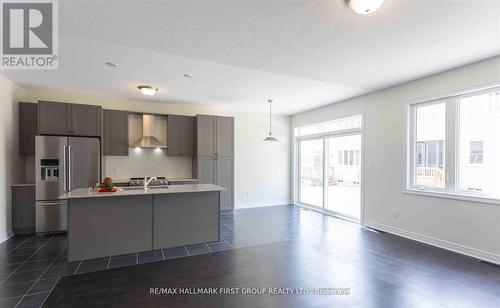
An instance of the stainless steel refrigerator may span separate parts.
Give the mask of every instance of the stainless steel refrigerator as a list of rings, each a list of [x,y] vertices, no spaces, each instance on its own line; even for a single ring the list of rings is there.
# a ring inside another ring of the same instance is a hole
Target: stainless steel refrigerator
[[[73,137],[47,136],[36,136],[36,168],[35,172],[36,178],[36,233],[42,233],[59,232],[67,230],[67,201],[58,199],[60,195],[78,188],[83,188],[94,187],[101,179],[101,165],[100,142],[99,138]]]

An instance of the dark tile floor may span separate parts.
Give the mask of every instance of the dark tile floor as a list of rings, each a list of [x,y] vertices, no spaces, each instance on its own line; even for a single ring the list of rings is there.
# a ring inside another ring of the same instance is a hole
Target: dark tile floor
[[[154,266],[175,266],[171,259],[204,254],[208,257],[238,255],[235,248],[254,247],[269,244],[287,243],[288,257],[297,264],[292,268],[300,276],[305,287],[317,287],[346,286],[351,288],[351,295],[341,300],[343,307],[348,305],[373,306],[387,305],[389,300],[394,300],[396,306],[453,307],[482,306],[491,307],[500,302],[500,268],[479,262],[474,259],[423,244],[387,234],[377,234],[362,228],[357,224],[293,206],[279,206],[262,208],[238,210],[233,213],[224,213],[221,217],[221,242],[200,244],[76,262],[66,264],[67,246],[65,235],[43,236],[16,236],[0,244],[0,307],[36,307],[43,303],[60,278],[69,275],[82,274],[82,280],[90,272],[101,271],[100,279],[123,272],[157,261],[163,261]],[[185,272],[185,276],[194,276],[196,272]],[[307,277],[311,277],[311,285],[307,285]],[[313,275],[322,273],[321,280]],[[287,286],[293,285],[293,276]],[[267,265],[279,267],[279,263]],[[318,262],[325,266],[318,268]],[[314,303],[323,303],[315,299]],[[202,264],[204,259],[198,259]]]

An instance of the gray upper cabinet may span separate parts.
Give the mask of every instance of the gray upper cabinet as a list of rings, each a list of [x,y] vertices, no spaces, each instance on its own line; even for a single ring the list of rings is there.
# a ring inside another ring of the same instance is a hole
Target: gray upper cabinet
[[[216,117],[207,115],[198,115],[196,121],[197,148],[197,156],[216,156],[215,144]]]
[[[195,117],[187,116],[183,116],[181,126],[181,146],[182,152],[180,153],[184,156],[194,156],[195,152]]]
[[[108,156],[128,156],[128,112],[124,111],[114,110],[103,110],[103,155]]]
[[[194,156],[195,123],[194,117],[177,115],[168,115],[167,122],[167,156]]]
[[[230,157],[234,156],[234,118],[228,117],[216,116],[216,156],[221,156]]]
[[[70,134],[72,128],[71,125],[71,119],[72,115],[71,108],[71,104],[54,102],[48,102],[40,101],[38,108],[38,130],[39,134],[56,135],[66,135]]]
[[[19,105],[19,153],[22,155],[35,155],[35,137],[38,132],[38,108],[36,103],[30,103],[20,102]]]
[[[167,152],[166,150],[168,156],[180,156],[182,151],[181,136],[182,124],[182,120],[181,116],[173,115],[168,115],[167,118]]]
[[[102,107],[93,105],[72,104],[72,134],[79,136],[88,136],[90,137],[101,136],[102,114]]]
[[[97,137],[101,136],[102,116],[102,107],[93,105],[73,104],[65,103],[40,101],[38,108],[38,133],[44,135],[63,135],[86,136]]]
[[[223,156],[230,157],[234,156],[234,118],[230,117],[203,115],[198,115],[196,124],[197,146],[197,156]]]

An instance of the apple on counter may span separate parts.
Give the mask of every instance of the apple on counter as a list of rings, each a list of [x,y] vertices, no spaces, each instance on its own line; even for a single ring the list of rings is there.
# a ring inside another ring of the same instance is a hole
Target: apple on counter
[[[116,187],[113,186],[113,182],[112,178],[108,177],[106,177],[101,184],[99,188],[99,192],[115,192],[117,191]]]

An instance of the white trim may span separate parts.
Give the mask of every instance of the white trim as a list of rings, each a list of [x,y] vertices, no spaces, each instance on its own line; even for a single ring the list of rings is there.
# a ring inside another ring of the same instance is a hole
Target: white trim
[[[9,239],[10,237],[14,236],[13,230],[11,229],[7,231],[7,232],[0,235],[0,243],[2,243]]]
[[[467,89],[450,92],[445,93],[417,99],[412,100],[407,102],[409,105],[425,103],[430,103],[437,100],[445,100],[453,97],[471,94],[478,92],[488,91],[497,88],[495,87],[500,87],[500,82],[490,83],[490,84],[467,88]]]
[[[500,255],[495,254],[477,249],[454,243],[448,241],[437,239],[432,237],[401,229],[373,222],[366,222],[366,226],[374,229],[383,231],[406,238],[427,244],[448,250],[492,263],[500,265]]]
[[[451,199],[458,200],[473,202],[492,204],[496,204],[500,205],[500,199],[492,197],[476,195],[462,194],[457,192],[435,191],[420,189],[408,189],[403,190],[404,193],[418,195],[431,197]]]
[[[273,206],[288,205],[293,203],[289,200],[283,200],[281,201],[268,201],[264,202],[246,203],[242,203],[236,204],[235,209],[251,208],[262,207]]]

